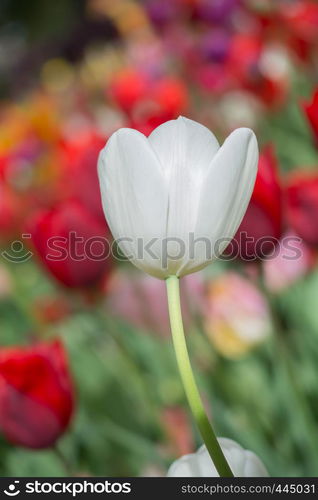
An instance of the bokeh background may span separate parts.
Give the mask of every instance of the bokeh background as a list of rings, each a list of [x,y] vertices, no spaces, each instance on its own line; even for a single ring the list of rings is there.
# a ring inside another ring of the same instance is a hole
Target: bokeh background
[[[27,2],[1,1],[0,11],[0,474],[6,476],[102,475],[107,476],[164,476],[173,459],[195,450],[201,442],[191,420],[179,378],[170,339],[164,283],[144,275],[122,260],[84,256],[84,245],[94,236],[111,238],[101,208],[96,172],[97,154],[113,131],[127,125],[148,134],[158,125],[181,114],[207,125],[222,142],[228,133],[240,125],[254,128],[261,151],[256,188],[240,230],[255,238],[267,238],[261,250],[252,244],[240,251],[240,259],[223,259],[182,281],[182,299],[190,354],[206,407],[219,436],[231,437],[260,456],[273,476],[316,476],[318,469],[318,272],[317,268],[318,216],[318,2],[307,0],[31,0]],[[78,248],[81,259],[47,260],[47,240],[59,236],[58,252],[74,248],[71,232],[83,238]],[[297,258],[283,258],[279,239],[297,237]],[[89,246],[93,255],[101,256],[102,248]]]

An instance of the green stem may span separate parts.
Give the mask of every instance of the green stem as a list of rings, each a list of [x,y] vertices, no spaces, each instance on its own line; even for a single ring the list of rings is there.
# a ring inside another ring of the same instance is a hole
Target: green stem
[[[181,310],[180,300],[179,279],[175,276],[170,276],[166,281],[169,311],[172,335],[174,347],[180,374],[188,401],[195,420],[203,440],[220,477],[233,477],[233,474],[226,460],[210,423],[205,412],[204,408],[195,380],[192,370],[185,339]]]

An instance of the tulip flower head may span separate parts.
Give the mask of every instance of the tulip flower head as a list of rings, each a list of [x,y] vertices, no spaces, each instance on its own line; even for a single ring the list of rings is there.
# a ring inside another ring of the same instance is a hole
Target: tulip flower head
[[[50,343],[39,343],[30,347],[20,347],[1,348],[0,353],[0,428],[10,442],[22,446],[35,449],[47,448],[54,445],[56,441],[65,431],[69,424],[72,415],[74,404],[73,386],[68,367],[67,357],[63,346],[60,341],[54,341]]]
[[[104,277],[109,275],[112,269],[111,259],[106,255],[107,247],[107,229],[104,222],[93,215],[80,203],[75,200],[69,200],[49,210],[36,213],[29,223],[29,228],[32,235],[32,242],[40,260],[48,271],[63,285],[70,288],[89,288],[98,286]],[[104,244],[103,255],[94,255],[94,240]]]
[[[63,142],[61,148],[61,160],[63,164],[64,174],[62,177],[63,186],[60,188],[67,192],[65,193],[70,197],[77,200],[95,217],[105,222],[100,198],[95,194],[98,190],[98,179],[96,169],[96,164],[100,148],[104,145],[102,138],[92,132],[79,134],[76,138],[72,138]]]
[[[268,472],[263,464],[256,454],[251,451],[243,449],[240,445],[231,439],[223,438],[218,438],[218,441],[227,460],[236,478],[237,477],[268,477]],[[167,477],[220,477],[206,449],[205,444],[198,449],[196,453],[183,456],[172,464],[168,471]]]
[[[182,116],[158,126],[147,138],[136,130],[123,128],[113,134],[100,154],[98,165],[103,207],[109,226],[123,253],[139,268],[162,280],[172,275],[180,277],[199,270],[221,254],[235,233],[245,213],[255,182],[258,158],[257,142],[254,134],[250,129],[242,128],[235,130],[220,147],[216,137],[205,127]]]

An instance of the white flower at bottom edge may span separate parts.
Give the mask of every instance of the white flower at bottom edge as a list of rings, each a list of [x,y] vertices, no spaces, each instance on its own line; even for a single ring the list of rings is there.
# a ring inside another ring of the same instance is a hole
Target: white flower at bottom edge
[[[223,438],[218,438],[219,443],[231,469],[235,477],[268,477],[268,473],[264,465],[257,455],[251,451],[243,449],[240,445],[231,439]],[[170,467],[167,474],[168,477],[220,477],[210,457],[205,445],[202,445],[196,453],[186,455],[175,461]]]

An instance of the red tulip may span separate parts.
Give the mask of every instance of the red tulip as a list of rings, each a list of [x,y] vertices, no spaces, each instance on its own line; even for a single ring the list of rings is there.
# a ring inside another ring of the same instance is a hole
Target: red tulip
[[[317,88],[312,98],[312,101],[303,104],[304,109],[311,126],[316,140],[318,144],[318,88]]]
[[[260,36],[240,34],[238,34],[233,37],[227,65],[230,72],[237,81],[237,85],[254,93],[268,106],[277,106],[283,103],[286,97],[289,86],[289,63],[288,54],[283,46],[279,44],[271,46],[266,44]]]
[[[283,3],[278,7],[277,18],[280,22],[282,28],[289,31],[289,44],[296,54],[306,63],[310,63],[311,57],[315,52],[317,47],[318,13],[318,7],[317,2],[308,0],[295,0],[287,5]]]
[[[278,174],[277,164],[273,148],[272,146],[267,146],[260,155],[257,178],[251,200],[246,213],[238,230],[235,236],[225,254],[238,255],[245,260],[253,260],[257,258],[262,258],[273,251],[277,240],[281,237],[282,231],[282,191]],[[250,242],[248,238],[252,238]]]
[[[148,89],[149,82],[147,76],[142,73],[142,72],[127,68],[116,74],[110,84],[109,93],[119,107],[126,112],[130,113],[135,104],[144,97]]]
[[[80,201],[83,206],[101,221],[106,224],[99,193],[99,184],[97,172],[97,163],[99,152],[104,147],[106,140],[92,131],[63,142],[62,147],[62,161],[64,165],[64,175],[62,181],[67,184],[64,188],[66,195]]]
[[[186,112],[188,105],[188,92],[184,83],[180,80],[176,78],[164,78],[151,87],[147,95],[134,106],[131,113],[131,127],[135,128],[147,135],[149,135],[156,127],[169,120],[177,118],[181,114]]]
[[[40,449],[52,446],[67,428],[70,421],[74,405],[73,389],[65,351],[61,342],[56,340],[50,343],[40,343],[30,347],[9,347],[0,349],[0,428],[7,438],[12,443],[30,448]]]
[[[316,42],[317,40],[318,18],[318,6],[315,1],[305,0],[296,0],[287,6],[283,5],[280,8],[280,15],[283,21],[294,35],[295,36],[302,40]]]
[[[287,188],[287,201],[288,221],[291,228],[309,245],[315,246],[318,245],[318,173],[308,174],[303,172],[299,172],[290,177]]]
[[[155,128],[166,121],[175,118],[186,111],[189,99],[186,85],[180,79],[173,77],[164,77],[154,81],[141,72],[129,69],[116,75],[110,85],[110,94],[121,109],[126,112],[130,120],[130,126],[139,130],[147,135]]]
[[[230,47],[229,54],[229,64],[233,72],[236,76],[238,80],[244,84],[258,77],[258,64],[263,48],[263,40],[258,36],[247,34],[242,34],[240,33],[233,36]]]
[[[33,244],[40,258],[46,267],[57,280],[68,287],[91,287],[99,284],[111,269],[110,249],[108,241],[109,234],[105,229],[105,224],[88,212],[86,208],[76,201],[68,201],[51,210],[37,214],[29,224]]]
[[[187,87],[180,79],[171,77],[169,78],[165,78],[161,80],[154,86],[153,93],[153,98],[170,118],[171,119],[176,117],[187,109],[189,100]]]

